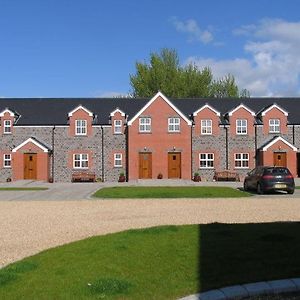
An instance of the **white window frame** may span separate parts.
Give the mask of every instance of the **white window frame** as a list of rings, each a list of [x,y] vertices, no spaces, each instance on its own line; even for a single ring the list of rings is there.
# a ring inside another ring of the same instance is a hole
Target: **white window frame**
[[[3,157],[3,167],[6,168],[11,168],[11,159],[12,161],[11,156],[11,154],[4,154]]]
[[[168,132],[180,132],[180,118],[178,117],[172,117],[168,118]]]
[[[151,118],[149,117],[142,117],[140,118],[139,119],[139,132],[144,133],[151,132]]]
[[[248,120],[246,119],[237,119],[236,122],[236,134],[239,135],[247,135]]]
[[[212,135],[212,120],[210,119],[205,119],[201,120],[201,135]]]
[[[78,120],[75,120],[75,135],[79,136],[83,136],[87,135],[87,120],[80,119],[76,119]]]
[[[199,168],[202,169],[214,169],[214,153],[199,153]],[[201,162],[204,162],[204,166],[203,163],[201,166]]]
[[[234,156],[234,165],[235,169],[249,169],[249,153],[235,153]],[[237,162],[239,162],[240,166],[237,166]]]
[[[76,169],[88,169],[89,167],[89,155],[85,153],[75,153],[77,154],[73,154],[73,168]]]
[[[280,133],[280,119],[270,119],[269,122],[269,133]]]
[[[11,134],[12,132],[12,124],[11,120],[4,120],[3,126],[4,125],[3,133],[6,134]]]
[[[114,134],[122,134],[122,120],[114,120]]]
[[[114,153],[114,167],[119,168],[123,167],[122,166],[122,153]]]

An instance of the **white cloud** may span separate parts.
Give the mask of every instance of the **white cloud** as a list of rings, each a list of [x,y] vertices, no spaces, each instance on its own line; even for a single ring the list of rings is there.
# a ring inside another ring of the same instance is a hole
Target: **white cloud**
[[[175,27],[178,32],[180,32],[188,34],[188,41],[199,41],[205,44],[206,44],[210,43],[213,39],[213,37],[212,33],[208,30],[201,30],[197,23],[194,19],[189,19],[185,21],[181,21],[179,20],[175,17],[174,17],[170,19],[172,23]]]
[[[244,46],[244,51],[250,58],[241,58],[226,60],[222,60],[208,59],[200,57],[191,57],[187,59],[186,63],[194,63],[201,68],[209,65],[216,77],[221,77],[229,73],[234,75],[240,87],[248,89],[252,96],[300,96],[299,82],[300,74],[300,57],[298,51],[300,44],[300,22],[288,22],[283,20],[273,19],[261,20],[258,24],[244,26],[234,31],[235,35],[246,35],[250,39]]]

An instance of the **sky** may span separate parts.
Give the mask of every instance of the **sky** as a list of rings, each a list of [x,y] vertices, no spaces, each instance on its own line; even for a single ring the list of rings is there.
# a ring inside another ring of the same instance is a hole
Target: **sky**
[[[0,0],[0,97],[114,97],[131,93],[130,74],[135,74],[135,62],[149,62],[150,53],[159,52],[163,47],[177,50],[182,67],[192,62],[201,69],[207,66],[211,68],[215,78],[220,78],[230,73],[234,75],[240,88],[247,88],[252,96],[293,97],[300,97],[300,0],[294,0],[183,0],[25,0]]]

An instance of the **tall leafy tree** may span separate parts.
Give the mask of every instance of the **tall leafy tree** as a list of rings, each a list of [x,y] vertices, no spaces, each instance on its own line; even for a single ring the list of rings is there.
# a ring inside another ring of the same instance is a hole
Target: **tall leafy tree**
[[[249,92],[245,90],[240,91],[235,81],[234,76],[229,74],[223,78],[214,81],[213,75],[209,67],[207,67],[201,70],[196,66],[192,64],[182,67],[179,63],[179,59],[176,50],[164,48],[160,53],[150,53],[150,63],[143,62],[145,63],[137,62],[136,65],[136,74],[130,76],[130,80],[134,97],[151,97],[159,90],[161,91],[170,97],[187,97],[191,98],[196,97],[249,97]]]

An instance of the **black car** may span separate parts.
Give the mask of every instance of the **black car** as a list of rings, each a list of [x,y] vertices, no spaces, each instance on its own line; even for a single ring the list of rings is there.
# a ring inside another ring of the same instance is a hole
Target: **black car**
[[[245,178],[244,183],[244,191],[252,190],[256,190],[258,194],[262,194],[268,191],[285,191],[289,194],[294,194],[295,185],[293,176],[287,167],[272,167],[262,166],[256,168],[249,172]]]

